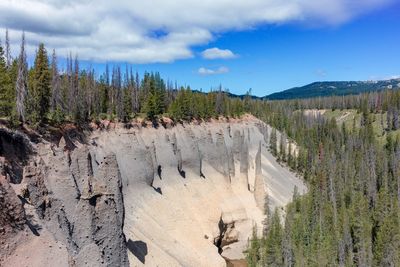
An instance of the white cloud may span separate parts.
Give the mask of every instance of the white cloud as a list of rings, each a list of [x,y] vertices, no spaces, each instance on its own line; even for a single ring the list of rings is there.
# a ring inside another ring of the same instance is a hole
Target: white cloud
[[[226,67],[223,66],[216,69],[209,69],[204,67],[200,67],[198,70],[198,74],[203,75],[209,75],[222,74],[230,72],[228,71],[230,70]]]
[[[346,22],[356,16],[387,4],[396,0],[365,0],[361,1],[343,0],[227,0],[173,0],[114,0],[0,0],[0,32],[4,32],[5,28],[9,28],[15,55],[18,51],[18,45],[22,29],[26,31],[28,50],[33,52],[39,42],[44,42],[49,49],[56,48],[59,55],[65,55],[70,51],[78,54],[81,59],[100,61],[110,60],[137,63],[168,62],[193,57],[192,47],[206,44],[213,40],[217,34],[228,31],[249,29],[261,24],[293,22],[327,24],[338,24]]]
[[[315,71],[315,73],[318,77],[323,78],[325,78],[327,76],[327,72],[323,69],[319,69]]]
[[[387,80],[393,80],[391,79],[395,80],[400,79],[400,75],[389,75],[385,76],[377,75],[373,75],[368,77],[368,80],[374,81]]]
[[[388,77],[388,80],[393,79],[400,79],[400,75],[392,75]]]
[[[236,56],[231,50],[227,49],[221,49],[214,47],[215,48],[210,48],[205,50],[201,53],[203,58],[208,59],[226,59],[235,58]]]

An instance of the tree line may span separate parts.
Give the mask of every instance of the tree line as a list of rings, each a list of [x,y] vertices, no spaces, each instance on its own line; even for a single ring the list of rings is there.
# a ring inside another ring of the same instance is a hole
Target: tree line
[[[270,211],[266,197],[264,233],[260,238],[254,233],[250,240],[247,255],[248,266],[400,266],[400,139],[397,130],[397,116],[400,100],[400,91],[387,90],[383,92],[344,97],[330,97],[301,100],[264,102],[259,102],[252,111],[272,126],[284,132],[299,145],[298,156],[291,160],[290,166],[302,175],[308,186],[308,193],[302,196],[295,190],[292,201],[284,210],[284,220],[281,210]],[[361,120],[350,127],[343,123],[338,123],[335,118],[329,119],[321,115],[309,116],[302,111],[309,108],[356,109],[360,114]],[[389,114],[384,131],[385,140],[384,144],[378,141],[372,125],[374,116],[384,113]],[[276,133],[271,132],[270,150],[283,160],[289,161],[288,157],[280,156],[277,147]]]
[[[11,55],[8,31],[6,31],[5,46],[0,43],[0,116],[10,118],[12,121],[35,124],[43,122],[52,123],[61,123],[67,121],[81,123],[101,119],[108,119],[126,122],[135,117],[142,114],[152,120],[164,114],[176,120],[207,119],[220,116],[232,117],[239,116],[249,109],[248,100],[229,98],[227,93],[220,87],[216,90],[206,93],[194,91],[188,86],[184,87],[163,79],[158,72],[153,73],[145,72],[142,78],[137,72],[133,72],[132,67],[127,65],[123,68],[118,65],[112,66],[106,65],[105,72],[98,75],[94,69],[82,69],[77,57],[73,58],[71,54],[66,58],[66,66],[65,70],[60,71],[55,49],[50,55],[43,43],[39,44],[36,52],[33,66],[28,66],[25,45],[25,37],[23,33],[19,56],[13,59]]]

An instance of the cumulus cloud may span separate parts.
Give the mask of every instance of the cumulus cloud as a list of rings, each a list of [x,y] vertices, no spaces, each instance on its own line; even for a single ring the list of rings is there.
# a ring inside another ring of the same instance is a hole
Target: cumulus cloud
[[[137,63],[170,62],[175,60],[193,57],[192,47],[209,43],[219,33],[235,30],[245,30],[261,24],[294,22],[326,24],[338,24],[346,22],[356,16],[396,0],[365,0],[361,1],[345,0],[232,0],[177,0],[173,1],[159,0],[53,0],[0,0],[0,32],[9,27],[13,48],[17,48],[22,29],[26,31],[28,51],[34,51],[36,45],[41,41],[51,48],[57,48],[58,54],[65,55],[69,52],[77,53],[81,59],[100,61],[110,60]]]
[[[215,48],[210,48],[205,50],[201,53],[203,58],[208,59],[226,59],[235,58],[236,56],[231,50],[227,49],[221,49],[214,47]]]
[[[216,69],[211,69],[203,67],[200,67],[198,70],[198,74],[203,75],[209,75],[222,74],[230,72],[228,71],[230,70],[226,67],[222,66]]]

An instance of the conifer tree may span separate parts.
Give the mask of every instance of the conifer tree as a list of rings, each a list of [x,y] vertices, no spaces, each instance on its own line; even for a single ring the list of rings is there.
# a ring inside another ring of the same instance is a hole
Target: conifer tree
[[[141,104],[139,100],[140,100],[140,78],[138,72],[136,72],[135,77],[135,83],[136,93],[134,101],[134,112],[138,113],[141,109]]]
[[[63,104],[61,91],[61,87],[60,76],[58,70],[57,58],[55,50],[53,49],[52,59],[51,64],[51,109],[53,112],[57,110],[62,111],[64,105]]]
[[[279,160],[284,161],[286,161],[286,138],[283,132],[280,136],[279,151]]]
[[[13,94],[12,85],[7,66],[6,60],[1,42],[0,43],[0,116],[10,116],[13,108],[14,99]]]
[[[245,251],[246,255],[247,262],[250,267],[254,267],[259,266],[258,264],[260,260],[259,250],[260,248],[260,242],[258,238],[257,237],[257,228],[258,227],[254,226],[253,227],[252,235],[249,241],[248,248],[246,252]]]
[[[275,156],[277,156],[277,133],[275,128],[273,128],[271,132],[269,146],[271,153]]]
[[[216,97],[215,107],[215,111],[217,115],[222,115],[224,111],[224,105],[223,96],[222,87],[221,84],[217,92]]]
[[[27,85],[27,66],[25,48],[25,35],[23,32],[22,37],[20,54],[18,60],[18,73],[16,83],[16,109],[18,118],[21,122],[25,122],[26,111],[25,106],[26,108]]]
[[[33,71],[34,77],[31,95],[32,97],[31,101],[32,101],[33,112],[40,121],[44,120],[46,115],[49,110],[50,106],[50,97],[51,89],[50,91],[51,76],[49,68],[49,63],[46,50],[42,42],[39,46],[36,56]],[[35,120],[37,118],[32,118]]]
[[[70,53],[67,58],[66,74],[67,86],[66,90],[67,100],[67,104],[68,114],[71,116],[73,114],[75,105],[75,100],[76,94],[74,85],[74,81],[73,66],[72,54]]]
[[[80,75],[80,70],[79,63],[77,55],[75,55],[74,63],[72,63],[72,54],[70,57],[70,71],[71,75],[70,80],[70,94],[69,92],[70,101],[69,99],[70,104],[71,114],[75,121],[79,122],[82,118],[81,119],[80,101],[83,100],[79,97],[81,92],[80,87],[79,77]]]
[[[265,250],[266,266],[274,266],[278,267],[283,265],[283,258],[282,247],[283,235],[282,226],[280,220],[280,216],[279,211],[277,207],[272,215],[270,227],[266,235]]]
[[[158,115],[164,112],[164,103],[165,91],[162,87],[157,87],[156,81],[157,83],[157,81],[153,74],[152,75],[148,77],[148,83],[146,87],[147,87],[148,93],[147,91],[147,96],[143,110],[147,115],[148,118],[153,119]]]
[[[292,143],[293,142],[289,141],[288,148],[287,159],[287,163],[290,168],[294,169],[295,162],[294,164],[294,158],[292,154]]]
[[[104,114],[108,112],[108,86],[106,83],[106,74],[104,73],[100,78],[100,79],[97,85],[98,88],[99,98],[100,113]]]

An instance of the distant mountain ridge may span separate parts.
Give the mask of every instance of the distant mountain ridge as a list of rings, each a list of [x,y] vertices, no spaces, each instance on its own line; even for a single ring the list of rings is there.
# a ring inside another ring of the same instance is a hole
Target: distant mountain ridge
[[[391,80],[368,81],[336,81],[316,82],[300,87],[296,87],[279,92],[274,93],[263,97],[263,99],[274,100],[279,100],[301,98],[308,98],[325,96],[346,95],[356,94],[373,91],[378,91],[386,89],[400,89],[400,79],[389,79]]]

